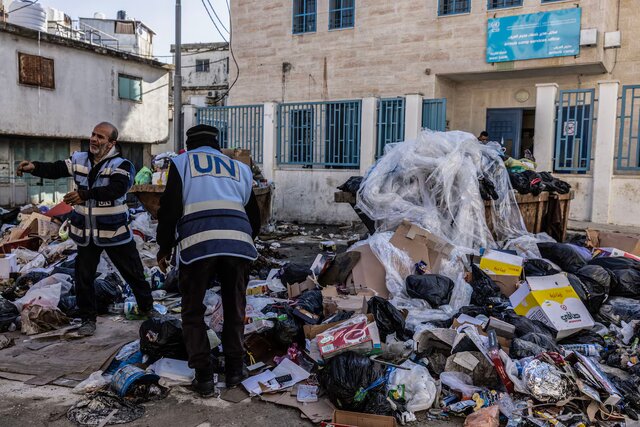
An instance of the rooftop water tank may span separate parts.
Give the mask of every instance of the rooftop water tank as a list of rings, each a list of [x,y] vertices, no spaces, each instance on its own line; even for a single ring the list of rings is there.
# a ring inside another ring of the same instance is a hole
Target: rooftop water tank
[[[38,3],[34,3],[30,1],[16,0],[10,4],[8,11],[8,22],[15,25],[21,26],[46,33],[47,27],[47,15],[45,9]]]
[[[127,15],[126,11],[122,10],[118,10],[120,11],[117,11],[117,19],[120,20],[127,20]]]
[[[97,12],[95,13],[94,14],[94,19],[100,19],[102,20],[106,19],[106,14],[105,14],[101,12]]]

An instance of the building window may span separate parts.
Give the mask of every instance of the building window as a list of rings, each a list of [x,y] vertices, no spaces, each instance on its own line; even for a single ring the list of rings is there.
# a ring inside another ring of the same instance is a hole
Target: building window
[[[522,6],[522,0],[488,0],[488,9],[495,9],[513,7],[517,7]]]
[[[350,28],[354,27],[355,9],[355,0],[330,0],[329,17],[329,29],[335,29]]]
[[[293,0],[293,27],[292,32],[295,34],[299,34],[309,32],[316,32],[316,0]]]
[[[52,89],[55,89],[54,59],[45,58],[40,56],[22,53],[18,53],[19,71],[19,83],[21,84]]]
[[[196,72],[209,72],[210,70],[210,60],[208,59],[196,59]]]
[[[130,100],[138,102],[142,102],[142,79],[138,77],[134,77],[121,74],[120,73],[118,81],[118,91],[120,99]]]
[[[445,15],[450,15],[470,12],[470,0],[439,0],[438,15],[442,16]]]

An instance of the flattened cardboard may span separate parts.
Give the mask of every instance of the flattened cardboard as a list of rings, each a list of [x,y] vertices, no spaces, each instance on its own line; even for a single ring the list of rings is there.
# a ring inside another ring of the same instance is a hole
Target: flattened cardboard
[[[303,282],[290,285],[287,285],[288,298],[293,299],[301,295],[304,291],[309,290],[316,289],[316,285],[309,277]]]
[[[622,251],[630,253],[637,256],[640,256],[640,234],[608,232],[594,229],[586,229],[588,247],[594,248],[603,247],[612,248],[616,248]]]
[[[334,314],[339,310],[346,311],[352,311],[356,314],[367,314],[367,302],[370,297],[363,295],[348,295],[346,296],[338,296],[324,299],[323,304],[323,315],[328,316]]]
[[[332,421],[335,423],[343,425],[359,427],[396,427],[396,422],[394,417],[361,413],[352,412],[339,410],[335,410]]]
[[[386,271],[383,265],[374,254],[369,243],[357,248],[352,251],[360,254],[360,259],[355,265],[352,270],[351,281],[347,280],[348,287],[352,287],[357,291],[358,288],[368,288],[374,290],[380,296],[386,299],[389,297],[389,292],[386,286]]]
[[[319,399],[318,402],[306,403],[297,402],[296,396],[291,396],[290,393],[282,393],[280,394],[264,394],[260,396],[260,400],[298,409],[306,417],[313,423],[320,423],[320,422],[332,419],[335,408],[326,398]]]
[[[407,252],[414,263],[422,261],[426,263],[430,272],[437,273],[443,258],[449,257],[453,251],[454,247],[441,238],[418,226],[404,220],[396,230],[390,241],[392,245]]]

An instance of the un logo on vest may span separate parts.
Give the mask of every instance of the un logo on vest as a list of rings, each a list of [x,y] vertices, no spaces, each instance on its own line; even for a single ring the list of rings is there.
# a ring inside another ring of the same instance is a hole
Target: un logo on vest
[[[228,158],[219,157],[208,153],[193,153],[189,156],[191,175],[192,177],[209,176],[224,178],[230,178],[239,181],[240,177],[239,169],[236,165],[234,161]]]

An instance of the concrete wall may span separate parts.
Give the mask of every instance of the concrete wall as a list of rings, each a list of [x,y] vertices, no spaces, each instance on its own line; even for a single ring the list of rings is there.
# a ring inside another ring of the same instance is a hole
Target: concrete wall
[[[359,220],[352,208],[347,204],[338,204],[334,202],[334,192],[339,190],[335,188],[342,184],[350,177],[359,174],[358,170],[341,171],[313,169],[280,169],[275,171],[274,177],[276,188],[273,206],[273,214],[276,219],[288,221],[297,221],[305,223],[340,223]]]
[[[4,58],[0,66],[0,86],[2,90],[0,109],[0,133],[30,136],[44,136],[58,138],[88,138],[95,124],[101,121],[110,121],[120,129],[120,139],[125,142],[157,143],[168,139],[168,71],[161,67],[100,54],[94,52],[17,36],[0,31],[0,58]],[[54,60],[55,86],[53,90],[22,85],[18,84],[18,52],[43,56]],[[142,103],[118,98],[118,73],[142,78]]]
[[[229,48],[217,50],[209,51],[209,49],[191,50],[184,50],[182,57],[182,79],[183,91],[193,87],[213,86],[228,85],[228,68]],[[210,60],[210,70],[207,72],[196,72],[196,60]]]

